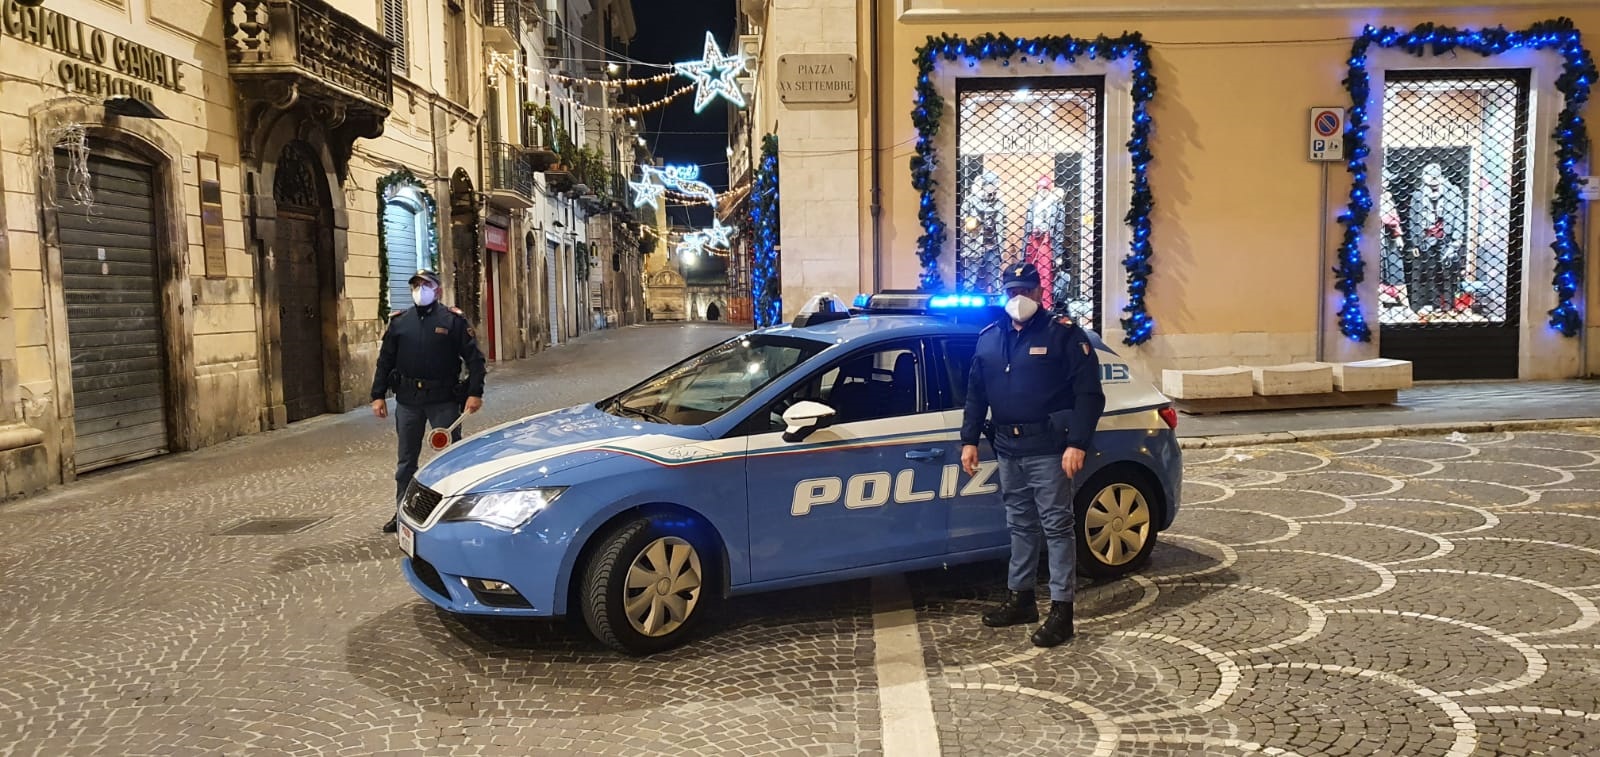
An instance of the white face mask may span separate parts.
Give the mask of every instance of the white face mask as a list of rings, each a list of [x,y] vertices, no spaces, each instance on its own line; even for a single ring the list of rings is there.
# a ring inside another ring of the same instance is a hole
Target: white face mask
[[[436,298],[436,291],[433,287],[424,285],[412,289],[412,297],[415,304],[420,307],[426,307],[434,303]]]
[[[1020,323],[1028,321],[1037,313],[1039,305],[1036,301],[1023,295],[1017,295],[1010,298],[1005,305],[1005,310],[1012,319]]]

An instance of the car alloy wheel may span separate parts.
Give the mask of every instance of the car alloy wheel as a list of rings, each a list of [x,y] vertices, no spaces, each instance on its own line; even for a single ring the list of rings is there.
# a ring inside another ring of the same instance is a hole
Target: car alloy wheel
[[[674,536],[665,536],[652,542],[634,558],[628,570],[623,602],[626,617],[634,630],[647,637],[662,637],[677,631],[691,615],[699,601],[702,585],[702,573],[699,555],[689,542]]]
[[[577,598],[586,624],[597,639],[611,648],[631,654],[650,654],[682,644],[716,599],[720,578],[712,573],[720,568],[720,555],[713,541],[701,542],[681,518],[656,515],[635,518],[601,533],[581,572]]]
[[[1123,483],[1114,483],[1102,488],[1090,502],[1084,517],[1084,528],[1088,548],[1097,561],[1107,566],[1124,566],[1140,556],[1152,534],[1152,514],[1148,503],[1139,488]]]

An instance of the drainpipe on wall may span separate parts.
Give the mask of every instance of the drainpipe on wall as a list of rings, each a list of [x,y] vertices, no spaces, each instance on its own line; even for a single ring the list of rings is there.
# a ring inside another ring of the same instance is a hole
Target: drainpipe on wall
[[[870,140],[870,212],[872,231],[872,286],[868,293],[876,293],[882,290],[881,207],[880,154],[880,80],[879,0],[870,0],[869,76],[871,80],[869,129],[871,133]]]

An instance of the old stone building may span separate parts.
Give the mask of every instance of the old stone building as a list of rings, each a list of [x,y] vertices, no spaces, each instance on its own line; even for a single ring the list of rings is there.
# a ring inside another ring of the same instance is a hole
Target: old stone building
[[[245,235],[246,170],[242,168],[238,102],[217,7],[196,14],[193,2],[56,0],[42,7],[6,0],[0,13],[0,145],[3,149],[4,234],[0,236],[0,419],[0,460],[6,495],[26,492],[106,465],[206,445],[258,429],[273,365],[262,359],[257,260]]]

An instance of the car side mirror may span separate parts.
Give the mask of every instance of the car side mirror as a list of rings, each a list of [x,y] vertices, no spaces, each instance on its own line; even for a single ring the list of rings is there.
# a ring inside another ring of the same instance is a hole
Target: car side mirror
[[[837,413],[834,409],[824,404],[812,401],[801,401],[790,407],[783,413],[783,419],[787,427],[783,435],[783,440],[792,443],[802,441],[816,431],[831,425]]]

